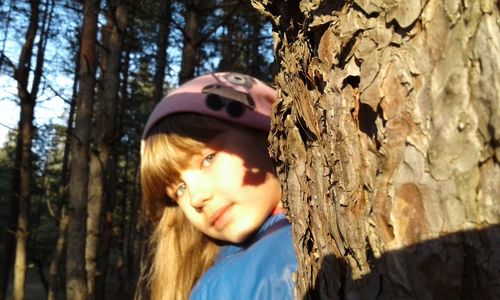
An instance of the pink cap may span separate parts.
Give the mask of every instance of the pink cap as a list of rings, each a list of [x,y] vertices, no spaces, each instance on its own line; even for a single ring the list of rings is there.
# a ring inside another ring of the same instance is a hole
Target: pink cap
[[[211,73],[193,79],[185,83],[175,90],[166,96],[163,100],[158,103],[150,115],[145,127],[143,134],[143,138],[147,137],[152,127],[160,120],[169,115],[177,113],[197,113],[218,118],[246,126],[262,130],[269,131],[270,127],[270,114],[272,106],[276,98],[276,93],[272,88],[260,81],[250,76],[236,73]]]

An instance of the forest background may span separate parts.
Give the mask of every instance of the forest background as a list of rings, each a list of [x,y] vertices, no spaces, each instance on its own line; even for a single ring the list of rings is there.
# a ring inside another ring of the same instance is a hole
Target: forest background
[[[1,150],[0,193],[1,209],[0,300],[9,292],[15,300],[35,297],[57,299],[132,298],[136,290],[148,229],[140,218],[138,174],[140,135],[146,116],[163,93],[197,74],[223,69],[251,74],[275,85],[279,98],[272,118],[270,155],[276,160],[277,174],[283,189],[283,203],[291,222],[298,262],[296,293],[299,299],[500,299],[500,55],[500,0],[337,0],[252,0],[252,5],[272,22],[272,28],[246,1],[143,1],[89,0],[78,2],[48,0],[2,1],[1,54],[2,104],[15,102],[20,111]],[[38,110],[55,102],[58,108],[54,122],[43,122]]]
[[[1,2],[0,23],[1,132],[5,132],[0,151],[0,298],[29,299],[75,299],[82,288],[93,299],[111,298],[132,299],[136,288],[148,230],[140,218],[140,194],[138,182],[140,135],[149,112],[168,90],[197,75],[212,71],[227,70],[246,73],[269,82],[271,78],[270,65],[273,61],[271,27],[247,0],[114,1],[12,0]]]

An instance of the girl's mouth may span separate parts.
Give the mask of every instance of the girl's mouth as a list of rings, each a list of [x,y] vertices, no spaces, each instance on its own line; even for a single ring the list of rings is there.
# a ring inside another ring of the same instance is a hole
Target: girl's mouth
[[[210,225],[214,227],[218,231],[224,228],[229,221],[231,217],[232,213],[233,204],[230,204],[218,210],[210,217],[209,221]]]

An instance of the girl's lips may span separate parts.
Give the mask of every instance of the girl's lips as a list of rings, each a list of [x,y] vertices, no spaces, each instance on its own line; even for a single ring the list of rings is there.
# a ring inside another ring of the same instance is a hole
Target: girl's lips
[[[210,225],[214,227],[217,230],[221,230],[226,225],[230,218],[232,210],[233,204],[230,204],[218,210],[210,217],[209,221]]]

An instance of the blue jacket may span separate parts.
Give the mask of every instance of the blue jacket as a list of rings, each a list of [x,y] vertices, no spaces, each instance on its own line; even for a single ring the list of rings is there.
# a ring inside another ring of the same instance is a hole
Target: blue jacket
[[[215,263],[198,281],[191,292],[190,300],[213,299],[294,299],[294,293],[295,285],[292,280],[292,274],[297,268],[297,261],[293,246],[290,225],[283,214],[277,214],[268,218],[255,235],[243,244],[222,246]]]

